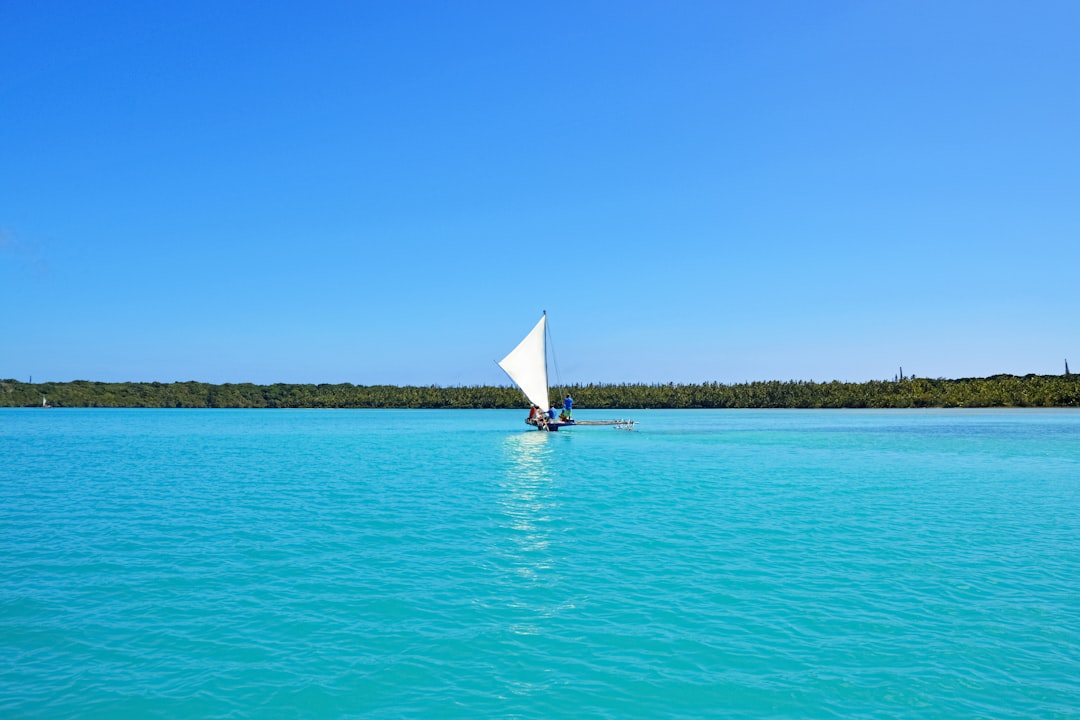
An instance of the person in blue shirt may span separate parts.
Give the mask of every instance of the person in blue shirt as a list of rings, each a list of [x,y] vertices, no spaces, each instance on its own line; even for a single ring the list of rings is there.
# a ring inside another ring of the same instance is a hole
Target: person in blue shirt
[[[548,412],[549,420],[553,422],[556,418],[557,413],[557,409],[555,405],[552,405]]]
[[[568,421],[572,420],[572,412],[573,400],[570,394],[567,394],[564,400],[564,410],[563,414],[566,420]]]

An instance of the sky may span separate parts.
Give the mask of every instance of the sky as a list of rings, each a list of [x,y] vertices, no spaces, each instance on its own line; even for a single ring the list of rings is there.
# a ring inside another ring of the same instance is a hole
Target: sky
[[[558,383],[890,379],[898,373],[949,378],[1063,372],[1066,358],[1080,372],[1080,3],[1071,0],[659,2],[73,2],[0,0],[0,378],[40,381],[205,381],[444,385],[509,384],[497,365],[547,310]]]

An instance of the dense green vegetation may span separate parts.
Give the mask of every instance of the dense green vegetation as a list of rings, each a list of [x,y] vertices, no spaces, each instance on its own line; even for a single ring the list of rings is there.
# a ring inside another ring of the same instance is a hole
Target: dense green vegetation
[[[1080,407],[1080,376],[998,375],[986,378],[948,379],[907,378],[894,381],[846,382],[767,381],[728,385],[716,383],[690,384],[587,384],[553,389],[552,399],[570,391],[578,408],[888,408],[951,407]],[[277,384],[265,386],[251,384],[161,383],[107,383],[84,381],[31,384],[6,379],[0,382],[0,407],[40,406],[44,395],[53,407],[242,408],[526,408],[521,394],[512,387],[362,386],[347,384]]]

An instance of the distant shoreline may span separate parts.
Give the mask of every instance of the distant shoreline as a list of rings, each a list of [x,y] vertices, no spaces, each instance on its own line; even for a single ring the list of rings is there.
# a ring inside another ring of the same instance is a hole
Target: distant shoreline
[[[595,409],[892,408],[1080,407],[1080,375],[998,375],[982,378],[943,379],[915,378],[864,382],[762,381],[734,384],[598,384],[569,385],[552,389],[552,400],[568,392],[575,397],[575,407]],[[451,408],[472,409],[491,408],[520,409],[529,406],[515,388],[503,386],[412,386],[333,384],[235,384],[134,382],[110,383],[87,381],[24,383],[12,379],[0,380],[0,407],[41,407],[44,398],[50,407],[177,408]]]

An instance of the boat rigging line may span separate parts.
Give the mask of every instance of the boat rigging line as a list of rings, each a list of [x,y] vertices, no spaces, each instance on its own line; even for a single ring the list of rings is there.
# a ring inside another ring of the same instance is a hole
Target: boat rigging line
[[[565,389],[562,383],[560,375],[550,327],[550,322],[546,323],[547,343],[550,350],[550,355],[553,368],[555,372],[556,383],[555,387],[559,389],[557,400],[562,397],[562,391]],[[546,317],[546,309],[542,312]]]

